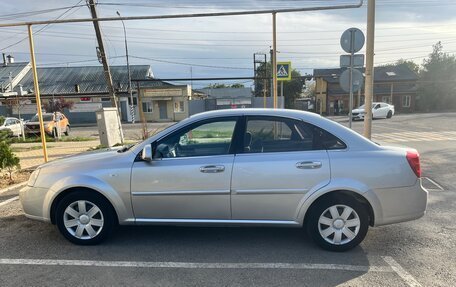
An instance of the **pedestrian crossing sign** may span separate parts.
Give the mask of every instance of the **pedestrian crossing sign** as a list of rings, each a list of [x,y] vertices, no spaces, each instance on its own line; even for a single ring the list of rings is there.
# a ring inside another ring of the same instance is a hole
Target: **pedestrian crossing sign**
[[[277,62],[277,81],[290,81],[291,79],[291,62]]]

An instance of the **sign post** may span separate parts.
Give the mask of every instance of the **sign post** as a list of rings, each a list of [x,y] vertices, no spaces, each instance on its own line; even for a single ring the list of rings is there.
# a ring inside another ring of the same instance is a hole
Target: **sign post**
[[[281,89],[281,94],[282,104],[281,108],[284,108],[284,95],[283,93],[284,81],[290,81],[291,79],[291,62],[287,61],[289,62],[278,62],[277,65],[277,81],[280,81],[281,85],[280,87]]]
[[[349,92],[349,127],[352,128],[353,93],[357,91],[361,88],[363,75],[357,70],[354,70],[355,67],[364,65],[364,55],[355,55],[355,53],[361,50],[364,45],[365,39],[364,35],[362,31],[356,28],[350,28],[345,31],[342,35],[340,41],[341,46],[344,51],[351,55],[345,55],[341,56],[341,68],[346,67],[349,69],[343,72],[340,78],[340,82],[341,86],[345,91]],[[356,90],[354,90],[354,84],[355,80],[360,83],[356,86]],[[348,60],[349,67],[346,66]],[[348,83],[348,90],[347,88]]]

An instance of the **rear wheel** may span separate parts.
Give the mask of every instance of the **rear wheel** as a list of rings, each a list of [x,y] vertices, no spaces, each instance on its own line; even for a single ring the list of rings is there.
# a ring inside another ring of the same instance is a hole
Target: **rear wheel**
[[[356,247],[365,237],[367,233],[369,220],[367,211],[364,206],[355,199],[347,195],[335,195],[321,198],[313,205],[309,211],[309,216],[307,222],[307,231],[309,235],[314,241],[318,245],[324,249],[332,251],[345,251]]]
[[[113,228],[116,216],[109,202],[96,193],[85,191],[71,193],[63,198],[58,205],[56,211],[56,223],[63,236],[71,242],[80,245],[92,245],[97,244],[105,240]]]
[[[388,119],[393,117],[391,116],[393,115],[391,110],[389,111],[388,112],[387,117]]]

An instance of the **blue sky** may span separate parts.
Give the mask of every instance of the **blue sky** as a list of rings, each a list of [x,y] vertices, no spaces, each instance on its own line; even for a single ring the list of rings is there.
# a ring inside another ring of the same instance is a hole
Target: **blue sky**
[[[271,15],[254,15],[211,18],[135,21],[126,22],[131,64],[150,64],[156,77],[160,78],[195,77],[253,76],[253,53],[258,52],[268,53],[272,42]],[[377,0],[375,64],[390,63],[402,57],[421,63],[424,57],[431,52],[432,45],[441,40],[447,52],[456,53],[456,0]],[[357,27],[364,31],[366,26],[366,4],[358,9],[279,14],[277,18],[278,24],[278,60],[292,61],[293,67],[304,73],[311,73],[313,68],[338,67],[339,55],[344,53],[339,44],[339,37],[346,28]],[[99,0],[98,9],[100,16],[116,16],[116,10],[125,16],[140,15],[158,15],[203,12],[339,5],[358,2],[354,0],[281,0],[228,0],[224,1],[210,0],[173,0],[165,1],[131,0]],[[36,35],[35,42],[38,64],[44,66],[98,65],[95,51],[96,43],[93,26],[89,23],[50,25]],[[17,0],[0,2],[0,22],[54,19],[67,10],[60,10],[39,14],[11,14],[85,4],[85,0],[49,0],[45,1]],[[125,53],[122,26],[120,22],[101,23],[110,63],[114,65],[125,65]],[[12,45],[27,36],[25,27],[9,28],[0,28],[0,51],[16,56],[16,61],[29,61],[28,41]],[[70,9],[62,18],[85,18],[91,16],[86,5]],[[38,31],[42,27],[36,26],[33,30]],[[200,83],[196,86],[202,86],[208,83]]]

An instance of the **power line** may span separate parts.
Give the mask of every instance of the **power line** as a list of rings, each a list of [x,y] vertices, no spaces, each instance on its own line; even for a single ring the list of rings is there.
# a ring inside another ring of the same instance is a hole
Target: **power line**
[[[64,12],[54,19],[54,20],[58,20],[59,19],[69,12],[74,8],[79,7],[81,7],[81,5],[78,5],[84,0],[80,0],[77,4],[74,5],[69,8]],[[0,48],[0,50],[4,50],[14,46],[28,39],[28,37],[25,37],[20,40],[14,43],[2,48]],[[47,24],[45,25],[35,32],[35,35],[41,32],[51,25],[52,24]]]

